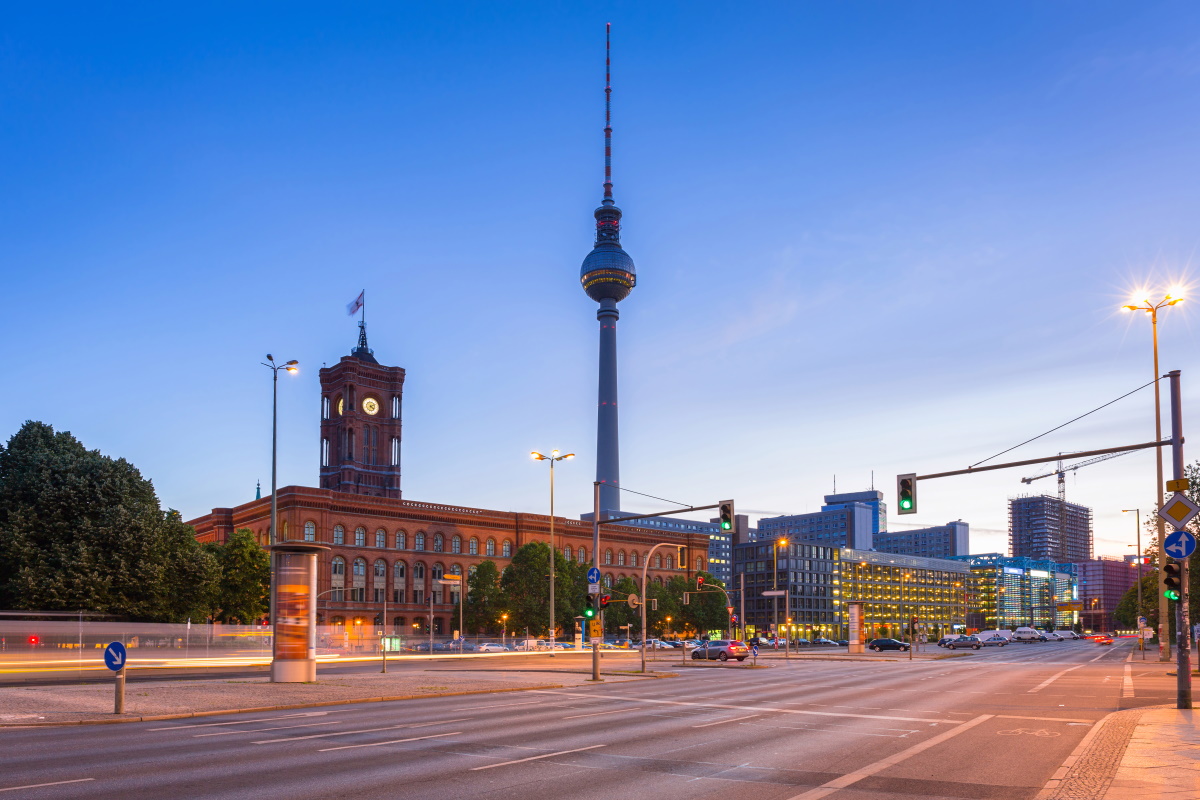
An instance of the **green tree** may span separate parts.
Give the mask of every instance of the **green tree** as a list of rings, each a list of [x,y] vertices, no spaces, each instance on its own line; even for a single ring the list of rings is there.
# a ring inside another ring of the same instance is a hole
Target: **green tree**
[[[610,591],[605,592],[611,594],[612,600],[604,613],[605,634],[623,635],[626,631],[620,626],[627,625],[632,626],[628,629],[631,637],[640,635],[641,629],[641,608],[634,609],[630,607],[627,600],[630,594],[641,594],[636,582],[631,577],[623,577],[617,581]]]
[[[548,633],[549,619],[549,569],[551,552],[547,543],[531,542],[518,549],[500,579],[502,607],[509,614],[508,629],[521,631],[528,629],[531,636],[543,636]],[[574,622],[573,617],[580,613],[582,602],[578,592],[580,571],[577,565],[567,561],[560,551],[556,551],[554,560],[556,571],[555,623],[558,630],[573,630]]]
[[[1158,615],[1158,570],[1152,570],[1142,575],[1142,605],[1140,611],[1137,606],[1137,587],[1136,582],[1124,595],[1114,611],[1114,619],[1120,627],[1128,629],[1136,628],[1137,616],[1145,616],[1150,627],[1156,627]]]
[[[729,618],[726,608],[726,594],[715,587],[724,587],[723,583],[707,572],[699,571],[694,576],[704,579],[705,590],[697,594],[693,594],[688,605],[682,607],[684,619],[700,636],[713,631],[727,631]],[[691,584],[687,591],[695,590],[695,585]]]
[[[499,634],[500,630],[501,598],[500,573],[494,562],[486,560],[478,565],[473,573],[467,577],[467,591],[466,604],[463,610],[465,629],[479,634]]]
[[[209,550],[216,558],[220,568],[216,589],[212,596],[211,608],[215,620],[232,624],[252,624],[263,618],[269,612],[270,560],[268,552],[259,545],[253,531],[246,529],[236,529],[223,545],[209,545]]]
[[[88,450],[68,432],[57,432],[44,423],[29,421],[0,450],[0,607],[34,610],[89,610],[128,616],[136,620],[175,621],[198,614],[214,577],[216,565],[200,548],[190,530],[173,511],[163,512],[151,484],[131,463]]]

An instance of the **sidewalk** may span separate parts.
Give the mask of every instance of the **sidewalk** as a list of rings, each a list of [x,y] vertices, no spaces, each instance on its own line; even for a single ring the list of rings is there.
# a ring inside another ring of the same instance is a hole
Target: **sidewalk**
[[[1177,798],[1181,800],[1194,800],[1200,796],[1200,720],[1195,709],[1188,710],[1153,708],[1142,712],[1123,755],[1115,777],[1102,800],[1148,800],[1152,798]]]
[[[130,681],[126,687],[125,714],[113,715],[114,683],[0,688],[0,727],[130,721],[210,715],[248,711],[282,710],[360,702],[374,702],[436,696],[521,691],[591,685],[588,671],[499,670],[482,675],[480,671],[449,671],[433,669],[380,674],[319,675],[316,683],[270,683],[266,676],[224,680]],[[654,680],[658,675],[640,676],[603,672],[604,683],[638,680]]]

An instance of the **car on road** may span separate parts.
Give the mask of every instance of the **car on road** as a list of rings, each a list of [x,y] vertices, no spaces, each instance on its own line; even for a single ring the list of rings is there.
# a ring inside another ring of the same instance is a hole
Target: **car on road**
[[[1013,633],[1011,638],[1013,642],[1029,643],[1046,641],[1045,637],[1038,631],[1030,627],[1018,627]]]
[[[962,636],[962,634],[954,634],[941,637],[937,643],[937,646],[942,647],[946,647],[949,642],[956,640]]]
[[[948,649],[953,650],[969,648],[969,649],[978,650],[982,648],[983,644],[976,636],[964,635],[947,643],[945,646]]]
[[[849,640],[842,639],[837,641],[837,645],[840,646],[848,646],[849,644]]]
[[[816,644],[816,642],[810,642],[809,640],[802,638],[792,640],[792,643],[795,647],[808,646],[812,644]]]
[[[1041,635],[1043,636],[1046,641],[1063,641],[1066,639],[1059,634],[1049,631],[1040,631]]]
[[[508,648],[498,643],[490,642],[484,643],[477,646],[477,651],[484,653],[508,652]]]
[[[1069,630],[1057,630],[1053,632],[1064,639],[1072,640],[1076,640],[1082,638],[1073,631]]]
[[[979,639],[984,646],[995,646],[1002,647],[1008,644],[1009,640],[1003,636],[998,634],[994,634],[991,636]]]
[[[1095,642],[1100,645],[1112,645],[1114,640],[1111,636],[1104,635],[1094,637]]]
[[[740,662],[745,660],[750,654],[750,650],[743,642],[735,640],[711,640],[703,644],[692,651],[691,658],[695,660],[699,659],[726,661],[734,659]]]
[[[897,650],[906,652],[910,649],[910,645],[895,639],[887,638],[874,639],[868,644],[868,648],[874,651],[879,652],[886,650]]]
[[[815,646],[836,646],[839,644],[837,642],[832,640],[821,637],[818,637],[811,642]]]

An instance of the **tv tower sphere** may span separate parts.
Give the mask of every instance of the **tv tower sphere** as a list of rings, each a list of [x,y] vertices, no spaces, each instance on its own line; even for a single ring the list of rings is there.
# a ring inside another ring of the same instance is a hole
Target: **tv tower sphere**
[[[580,279],[587,295],[596,302],[607,300],[618,302],[626,297],[636,283],[636,273],[633,260],[620,245],[619,238],[620,209],[609,200],[595,211],[597,226],[596,242],[594,248],[585,258],[581,268]]]

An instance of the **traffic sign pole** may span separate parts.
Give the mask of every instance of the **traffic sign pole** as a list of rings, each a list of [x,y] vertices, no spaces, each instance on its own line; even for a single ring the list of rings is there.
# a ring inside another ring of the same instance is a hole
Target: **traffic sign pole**
[[[1177,709],[1192,709],[1191,663],[1189,597],[1189,568],[1190,552],[1186,552],[1177,559],[1181,567],[1179,599],[1176,603],[1177,627]],[[1176,482],[1184,479],[1183,433],[1181,416],[1182,408],[1180,380],[1180,370],[1173,370],[1167,375],[1170,379],[1171,435],[1173,477]],[[1195,540],[1189,533],[1183,541],[1185,551],[1188,539],[1192,540],[1190,550],[1195,550]]]
[[[125,671],[127,655],[124,645],[120,642],[112,642],[105,648],[104,655],[105,666],[115,672],[114,714],[118,715],[124,713],[125,685]]]
[[[125,669],[121,668],[115,674],[115,685],[114,714],[118,715],[124,713],[125,695]]]

